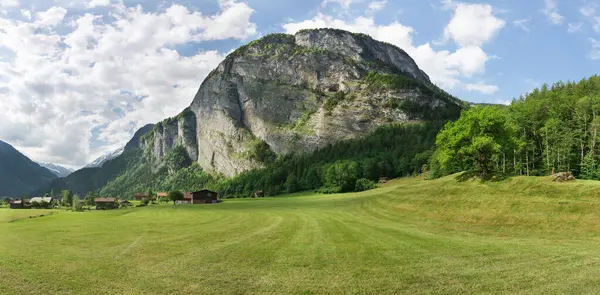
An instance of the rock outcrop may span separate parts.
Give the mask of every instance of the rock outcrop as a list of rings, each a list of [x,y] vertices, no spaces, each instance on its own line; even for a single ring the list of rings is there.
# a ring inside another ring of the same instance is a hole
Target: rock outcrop
[[[430,82],[429,78],[404,51],[392,45],[376,41],[365,35],[330,29],[300,31],[295,35],[276,34],[267,36],[242,47],[231,54],[205,79],[186,114],[170,120],[154,128],[153,137],[143,139],[157,164],[177,145],[184,145],[190,159],[199,163],[204,169],[230,176],[262,165],[277,155],[308,152],[341,140],[360,137],[383,125],[398,122],[417,122],[425,120],[444,120],[450,117],[456,117],[463,103],[444,92]]]
[[[552,181],[557,182],[566,182],[575,180],[575,178],[571,172],[560,172],[553,174],[551,177]]]
[[[151,132],[146,134],[141,140],[142,148],[148,152],[151,162],[153,170],[156,171],[161,168],[165,164],[163,160],[176,146],[183,146],[186,152],[186,156],[189,160],[196,161],[198,157],[198,147],[196,143],[196,118],[193,112],[187,109],[174,118],[170,118],[156,124]]]

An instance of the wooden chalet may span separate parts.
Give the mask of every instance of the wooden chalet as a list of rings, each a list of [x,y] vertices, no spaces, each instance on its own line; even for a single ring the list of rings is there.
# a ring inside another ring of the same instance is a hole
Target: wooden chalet
[[[29,209],[31,208],[31,204],[29,199],[24,199],[26,200],[13,200],[9,201],[9,207],[12,209]]]
[[[114,209],[118,208],[117,198],[108,198],[100,197],[95,199],[96,209],[99,210]]]
[[[190,204],[205,204],[218,203],[219,199],[219,197],[218,193],[213,191],[207,190],[205,190],[207,189],[195,192],[188,192],[184,194],[184,201],[186,201]]]
[[[54,205],[54,199],[51,197],[34,197],[30,199],[30,203],[32,207],[37,208],[47,208],[45,209],[52,208]]]
[[[132,203],[127,200],[122,200],[119,202],[120,206],[126,207],[127,206],[132,206]]]
[[[159,192],[157,193],[156,194],[157,198],[166,198],[168,197],[168,193],[166,192]]]
[[[148,198],[148,195],[147,194],[139,193],[135,193],[134,195],[134,199],[137,200],[141,200],[145,198]]]

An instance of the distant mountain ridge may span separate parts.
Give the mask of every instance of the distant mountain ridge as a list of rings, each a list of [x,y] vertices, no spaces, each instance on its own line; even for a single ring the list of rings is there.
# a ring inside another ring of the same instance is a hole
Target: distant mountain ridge
[[[36,162],[39,164],[39,165],[49,170],[53,173],[58,177],[61,178],[65,177],[69,175],[75,171],[74,169],[68,168],[58,165],[51,163]]]
[[[15,197],[30,193],[40,187],[48,184],[58,177],[52,172],[33,161],[6,142],[0,141],[0,196]]]
[[[138,130],[124,148],[101,157],[87,166],[74,172],[65,178],[56,179],[47,185],[42,187],[35,192],[39,194],[43,194],[48,192],[53,189],[57,192],[68,189],[78,194],[83,195],[90,191],[95,191],[100,189],[105,186],[108,182],[114,179],[129,167],[130,163],[141,157],[142,152],[140,149],[140,138],[154,128],[154,124],[148,124]]]
[[[85,168],[98,168],[102,167],[105,163],[111,160],[116,158],[122,154],[125,149],[126,148],[120,148],[112,152],[106,154],[98,158],[89,164],[84,167]]]

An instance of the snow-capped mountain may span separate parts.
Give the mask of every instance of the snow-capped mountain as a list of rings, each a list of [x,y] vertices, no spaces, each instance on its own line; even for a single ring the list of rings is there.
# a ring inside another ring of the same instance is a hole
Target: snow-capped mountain
[[[84,167],[85,168],[97,168],[101,167],[107,162],[119,156],[123,153],[124,149],[125,148],[121,148],[113,152],[109,153],[108,153],[100,157]]]
[[[44,163],[38,162],[39,165],[49,170],[58,177],[61,178],[65,177],[69,175],[75,171],[74,169],[68,168],[54,164],[50,163]]]

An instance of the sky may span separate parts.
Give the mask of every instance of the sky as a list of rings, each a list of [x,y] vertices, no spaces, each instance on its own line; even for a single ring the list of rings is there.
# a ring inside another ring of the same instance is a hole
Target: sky
[[[369,34],[375,39],[391,43],[405,50],[430,77],[434,83],[461,99],[473,102],[506,103],[546,83],[578,80],[595,74],[600,65],[600,2],[589,0],[308,0],[40,0],[0,0],[0,139],[7,142],[34,160],[79,168],[100,156],[124,146],[138,128],[176,115],[189,105],[204,78],[234,49],[264,35],[280,32],[293,34],[300,29],[330,27]]]

